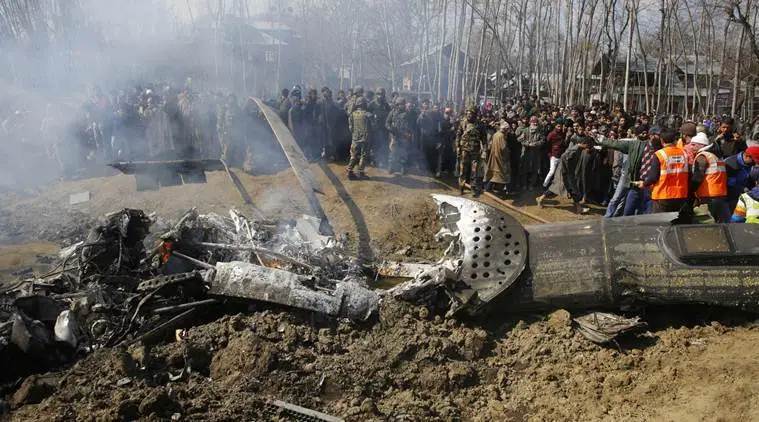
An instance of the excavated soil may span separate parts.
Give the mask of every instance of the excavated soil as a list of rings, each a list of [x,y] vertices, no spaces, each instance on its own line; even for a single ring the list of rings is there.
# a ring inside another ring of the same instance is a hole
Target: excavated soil
[[[447,320],[423,308],[384,298],[378,322],[357,325],[281,308],[258,305],[247,308],[229,307],[206,316],[177,338],[173,334],[157,345],[97,350],[70,367],[20,380],[17,391],[0,400],[0,414],[10,408],[10,420],[290,420],[265,405],[268,400],[281,400],[339,416],[351,421],[402,420],[542,421],[546,420],[665,421],[713,420],[730,421],[759,420],[759,355],[755,352],[759,331],[753,316],[702,307],[652,310],[643,318],[651,324],[648,332],[623,337],[615,344],[599,347],[573,331],[570,314],[562,310],[546,314],[496,315],[469,321]],[[35,266],[31,255],[42,259],[78,239],[97,216],[126,207],[155,212],[161,226],[194,205],[202,212],[226,212],[231,206],[245,212],[246,207],[223,172],[210,172],[207,184],[165,188],[155,192],[135,192],[132,176],[117,176],[57,183],[34,192],[0,194],[0,243],[16,243],[4,256],[10,267]],[[438,227],[429,193],[454,193],[448,186],[424,176],[393,177],[370,169],[371,181],[348,181],[341,166],[312,167],[322,186],[321,201],[338,236],[345,236],[354,252],[368,259],[436,261],[444,247],[433,240]],[[237,172],[256,206],[271,218],[295,218],[308,208],[290,171],[268,175],[252,176]],[[523,205],[530,211],[554,222],[578,218],[562,208],[536,209],[526,194]],[[91,201],[71,207],[68,203],[70,193],[90,191]]]
[[[263,403],[271,399],[283,400],[353,420],[479,420],[483,421],[606,420],[757,420],[759,407],[754,399],[758,392],[759,359],[752,347],[759,339],[759,329],[753,324],[730,326],[731,321],[711,321],[691,326],[664,326],[643,336],[624,338],[609,347],[594,345],[573,331],[568,312],[561,310],[525,321],[510,317],[462,323],[430,315],[427,309],[387,300],[383,303],[378,324],[360,327],[346,322],[320,321],[303,314],[270,309],[248,314],[235,314],[188,330],[182,341],[171,340],[157,347],[101,350],[79,362],[68,371],[27,380],[21,391],[36,391],[32,398],[40,404],[26,404],[12,413],[13,420],[115,420],[175,418],[186,420],[269,420]],[[10,401],[25,399],[19,392]]]

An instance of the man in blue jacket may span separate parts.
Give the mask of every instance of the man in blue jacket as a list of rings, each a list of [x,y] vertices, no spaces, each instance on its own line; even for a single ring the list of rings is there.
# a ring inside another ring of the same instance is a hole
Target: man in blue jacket
[[[731,211],[735,208],[739,198],[749,186],[749,177],[751,169],[759,160],[759,146],[752,146],[744,151],[726,158],[725,163],[727,173],[728,195],[728,200]]]

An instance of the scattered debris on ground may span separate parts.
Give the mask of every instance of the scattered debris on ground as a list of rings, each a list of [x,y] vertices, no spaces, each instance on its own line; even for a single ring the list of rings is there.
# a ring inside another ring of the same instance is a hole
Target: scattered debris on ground
[[[47,274],[24,270],[15,276],[20,281],[0,289],[0,352],[2,391],[0,414],[10,412],[14,420],[145,419],[196,420],[611,420],[684,419],[688,409],[670,405],[681,393],[702,401],[699,415],[724,415],[724,401],[749,403],[756,392],[748,374],[759,375],[757,358],[749,353],[759,334],[750,316],[720,310],[713,316],[701,310],[685,323],[668,316],[645,327],[641,319],[597,312],[572,314],[566,310],[479,317],[445,317],[452,304],[466,304],[464,291],[475,288],[480,298],[489,292],[482,286],[458,286],[452,295],[441,294],[460,273],[471,271],[478,258],[467,257],[451,228],[456,221],[450,208],[440,234],[448,233],[448,249],[441,262],[406,262],[404,253],[372,268],[346,251],[344,238],[319,235],[318,221],[308,217],[279,221],[251,220],[233,209],[227,216],[190,210],[172,223],[134,208],[106,215],[79,239],[60,251],[60,259]],[[699,379],[718,378],[725,368],[711,357],[723,356],[737,372],[709,388],[698,385]],[[759,416],[752,406],[735,406],[729,419],[748,420]],[[375,290],[383,281],[377,276],[414,280],[386,292]],[[724,344],[726,334],[735,342]]]
[[[141,210],[125,209],[106,215],[89,233],[86,238],[61,251],[59,263],[47,274],[20,273],[29,276],[0,290],[0,352],[6,360],[20,354],[31,367],[20,365],[3,373],[2,382],[11,383],[31,372],[60,367],[82,356],[106,347],[153,344],[163,341],[177,330],[191,325],[205,308],[218,308],[226,302],[266,302],[311,311],[328,316],[364,321],[376,317],[379,297],[367,284],[364,268],[344,254],[338,239],[319,235],[314,228],[315,221],[306,216],[296,221],[286,222],[252,221],[232,209],[227,217],[190,210],[169,230],[153,239],[154,248],[145,249],[153,220]]]

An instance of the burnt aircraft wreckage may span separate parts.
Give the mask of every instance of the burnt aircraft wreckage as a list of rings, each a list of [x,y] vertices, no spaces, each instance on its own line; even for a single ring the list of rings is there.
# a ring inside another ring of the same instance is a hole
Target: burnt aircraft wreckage
[[[414,280],[392,289],[396,296],[408,299],[421,298],[432,288],[443,288],[451,299],[451,314],[462,312],[473,314],[485,311],[500,313],[559,307],[569,309],[629,309],[637,305],[656,304],[707,304],[759,311],[759,241],[759,227],[749,224],[728,224],[671,225],[677,214],[673,213],[528,226],[524,227],[513,217],[491,206],[463,198],[445,195],[432,195],[439,206],[439,215],[443,226],[437,236],[452,239],[444,258],[436,265],[419,270]]]
[[[735,307],[748,310],[759,310],[759,242],[755,241],[759,228],[749,224],[717,225],[673,225],[675,213],[537,225],[524,227],[510,215],[494,207],[461,197],[432,195],[438,206],[442,227],[437,238],[451,241],[444,257],[436,264],[381,263],[377,268],[379,275],[414,279],[391,289],[390,293],[400,298],[420,302],[428,298],[433,290],[443,289],[451,300],[449,314],[476,314],[484,311],[509,312],[556,307],[571,309],[628,309],[637,305],[694,303]],[[138,188],[156,188],[167,180],[188,182],[204,182],[203,171],[225,169],[248,205],[258,213],[244,190],[224,162],[218,159],[189,162],[112,163],[114,167],[138,177]],[[333,232],[316,194],[322,192],[304,156],[291,134],[276,112],[260,100],[254,98],[299,181],[317,222],[319,234],[331,236]]]

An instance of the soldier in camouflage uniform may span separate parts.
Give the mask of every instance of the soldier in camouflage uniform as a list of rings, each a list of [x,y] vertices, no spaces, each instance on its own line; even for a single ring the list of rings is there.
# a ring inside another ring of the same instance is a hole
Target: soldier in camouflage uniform
[[[486,135],[477,118],[477,109],[471,106],[467,111],[465,119],[460,124],[456,145],[456,150],[459,163],[459,189],[461,194],[464,194],[464,187],[465,183],[469,182],[475,197],[481,193],[482,172],[481,163],[481,155],[486,139]]]
[[[377,93],[374,99],[368,106],[368,110],[372,117],[372,132],[370,137],[371,147],[370,146],[371,153],[370,154],[376,166],[384,168],[387,164],[388,156],[389,140],[388,131],[385,125],[388,116],[392,108],[386,99],[386,92],[384,88],[380,88]]]
[[[351,95],[346,104],[346,112],[349,117],[354,110],[356,102],[359,98],[364,98],[364,90],[362,86],[356,86],[353,90]]]
[[[388,165],[388,171],[392,173],[398,173],[405,174],[408,157],[413,140],[412,125],[410,121],[411,116],[406,109],[406,100],[400,97],[395,100],[395,107],[388,115],[385,125],[391,135],[391,139],[389,147],[390,155]]]
[[[369,144],[369,139],[371,128],[371,117],[366,110],[367,106],[366,101],[362,96],[355,100],[354,110],[349,117],[349,126],[352,136],[352,140],[350,152],[350,160],[347,169],[347,175],[350,180],[355,180],[356,176],[353,170],[358,165],[358,178],[367,178],[364,171],[367,159]]]
[[[388,150],[390,143],[385,122],[392,108],[385,97],[385,88],[380,88],[374,98],[374,100],[367,105],[367,109],[372,116],[372,128],[370,149],[370,156],[375,166],[384,168],[387,164]]]

